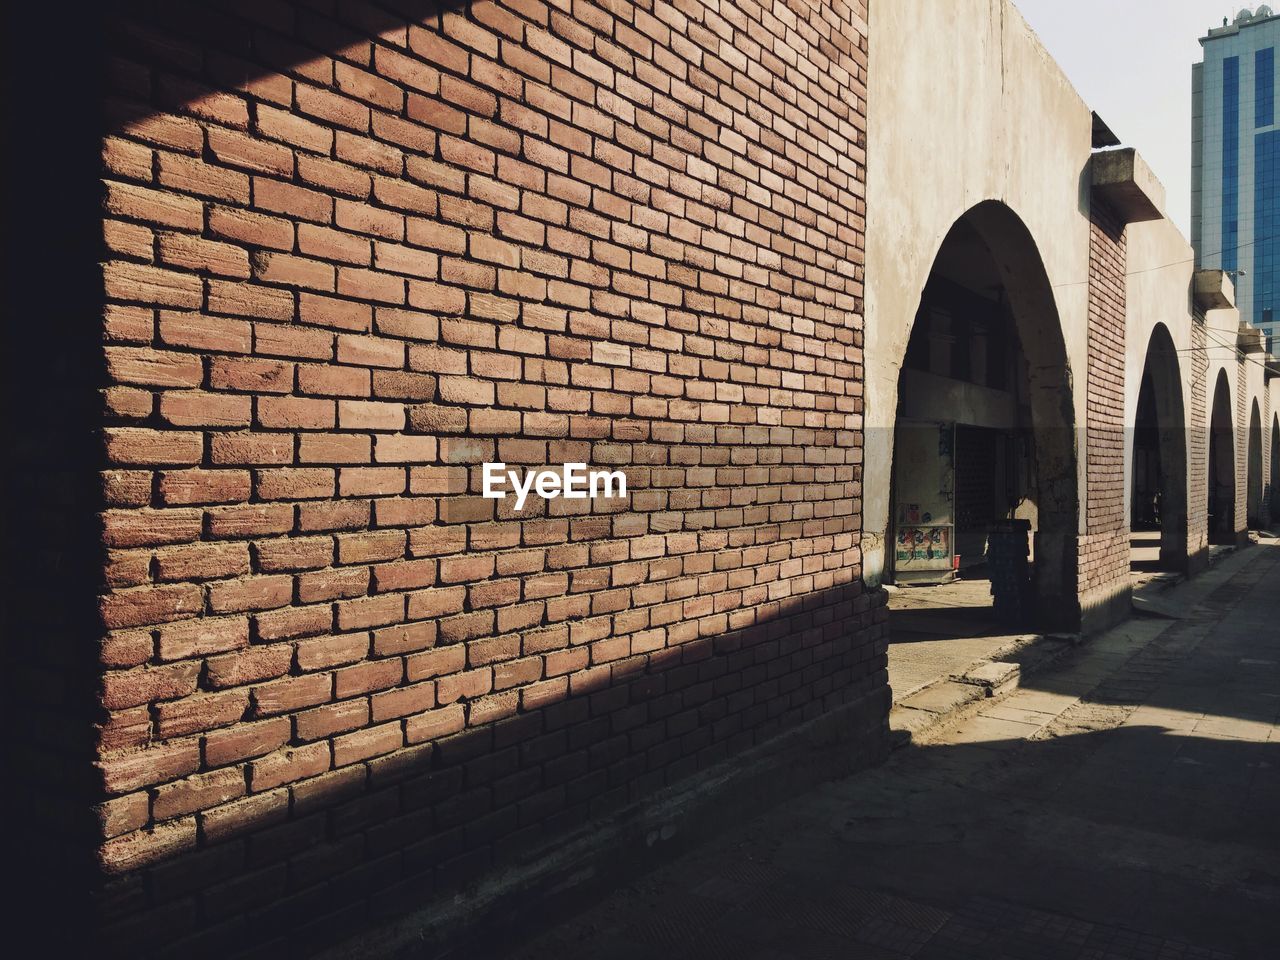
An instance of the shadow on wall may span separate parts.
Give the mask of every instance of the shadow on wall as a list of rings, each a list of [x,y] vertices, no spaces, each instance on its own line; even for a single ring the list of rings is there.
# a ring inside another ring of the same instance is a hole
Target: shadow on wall
[[[83,935],[89,910],[87,881],[98,830],[90,820],[99,622],[96,606],[104,559],[96,516],[101,506],[96,472],[101,468],[97,389],[104,381],[100,334],[102,308],[98,106],[92,93],[101,89],[103,10],[92,6],[79,10],[72,29],[65,13],[40,4],[20,4],[8,12],[5,34],[6,127],[26,145],[9,153],[5,181],[6,256],[6,332],[3,382],[7,439],[4,496],[3,680],[12,855],[10,879],[19,892],[16,912],[28,930],[51,941]],[[46,42],[57,36],[57,54]]]
[[[851,584],[766,606],[750,629],[698,638],[657,654],[645,674],[587,680],[567,698],[476,730],[340,769],[316,785],[274,790],[258,816],[192,852],[163,853],[98,890],[93,852],[102,838],[90,810],[102,798],[95,770],[102,626],[94,601],[102,586],[100,388],[107,383],[102,352],[101,136],[105,128],[95,98],[104,70],[129,73],[127,61],[112,61],[101,44],[109,40],[143,62],[182,67],[203,47],[239,51],[206,64],[224,86],[296,67],[315,54],[463,5],[406,2],[397,16],[366,6],[341,5],[350,33],[299,8],[246,4],[230,19],[221,8],[110,4],[77,21],[53,71],[37,38],[65,35],[64,12],[24,4],[9,32],[13,130],[39,131],[39,148],[14,152],[10,188],[11,282],[16,333],[7,354],[13,465],[6,475],[10,503],[22,506],[5,517],[10,578],[5,602],[7,698],[19,747],[9,774],[20,790],[22,890],[53,954],[65,939],[105,956],[114,949],[95,935],[100,918],[112,919],[118,951],[137,955],[162,947],[173,954],[303,953],[361,925],[420,905],[437,893],[465,888],[497,864],[531,864],[550,838],[622,810],[643,796],[783,732],[827,716],[845,725],[816,732],[820,748],[760,767],[735,800],[745,806],[796,790],[798,777],[832,774],[881,754],[888,708],[881,596]],[[159,17],[192,47],[140,28],[120,31],[119,12]],[[312,49],[300,49],[277,38],[272,18],[295,13]],[[147,111],[116,102],[105,111],[107,133],[146,119]],[[177,107],[204,93],[181,88],[168,92]],[[718,806],[705,825],[725,817]]]
[[[878,761],[887,749],[888,692],[884,639],[867,646],[868,632],[885,630],[885,609],[856,583],[775,605],[775,615],[746,630],[697,639],[654,653],[649,671],[614,680],[606,672],[560,699],[508,719],[341,769],[312,785],[299,782],[288,805],[271,804],[198,850],[167,856],[109,886],[110,902],[128,906],[130,888],[145,882],[159,908],[110,926],[104,943],[138,957],[162,946],[175,955],[239,956],[249,942],[257,950],[303,956],[371,924],[395,930],[399,918],[420,910],[406,925],[425,928],[428,942],[441,946],[492,916],[512,922],[534,920],[554,895],[577,895],[579,885],[617,883],[679,849],[809,786]],[[210,927],[190,936],[192,913],[198,910]]]

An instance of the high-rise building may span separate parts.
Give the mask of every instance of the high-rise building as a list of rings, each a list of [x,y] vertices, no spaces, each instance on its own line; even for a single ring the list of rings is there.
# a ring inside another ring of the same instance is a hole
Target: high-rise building
[[[1276,110],[1276,50],[1280,45],[1280,18],[1265,4],[1252,11],[1246,9],[1202,37],[1203,63],[1193,64],[1191,237],[1199,267],[1223,269],[1233,276],[1241,318],[1259,326],[1280,345],[1280,245],[1280,115]]]

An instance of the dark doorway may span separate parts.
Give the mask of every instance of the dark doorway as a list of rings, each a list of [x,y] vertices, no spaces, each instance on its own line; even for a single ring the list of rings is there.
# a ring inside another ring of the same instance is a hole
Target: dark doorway
[[[1236,544],[1235,515],[1235,493],[1236,487],[1233,421],[1230,388],[1225,371],[1220,371],[1214,390],[1210,424],[1208,486],[1208,517],[1210,544]]]
[[[1256,400],[1252,404],[1248,433],[1247,460],[1247,495],[1246,506],[1247,524],[1249,529],[1260,529],[1262,525],[1263,489],[1263,452],[1261,418],[1258,404]]]
[[[1133,569],[1185,570],[1187,562],[1187,492],[1186,433],[1182,385],[1176,349],[1167,328],[1160,323],[1153,332],[1147,350],[1134,425],[1130,511],[1130,525],[1134,536]],[[1142,547],[1149,545],[1159,547],[1149,559]]]
[[[1270,449],[1270,482],[1269,487],[1270,518],[1273,524],[1280,518],[1280,482],[1278,482],[1277,474],[1280,469],[1280,416],[1273,418]]]
[[[1076,565],[1077,516],[1075,442],[1068,366],[1052,293],[1034,244],[1021,221],[1004,205],[987,201],[956,221],[940,248],[920,300],[899,377],[889,524],[889,578],[896,586],[982,581],[984,593],[966,593],[965,610],[956,609],[953,625],[968,637],[984,631],[992,605],[989,578],[995,570],[1001,583],[1018,583],[1026,619],[1046,629],[1074,629],[1079,620]],[[894,636],[908,633],[906,619],[894,613]],[[993,543],[999,542],[1000,563],[993,563]],[[1019,554],[1012,566],[1003,562],[1008,553]],[[911,605],[919,607],[918,585]]]

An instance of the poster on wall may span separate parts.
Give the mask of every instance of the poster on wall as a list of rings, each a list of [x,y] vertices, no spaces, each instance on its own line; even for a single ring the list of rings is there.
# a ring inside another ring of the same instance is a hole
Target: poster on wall
[[[903,581],[935,582],[950,577],[953,568],[954,542],[954,423],[903,420],[898,423],[895,440],[894,485],[894,577]]]
[[[949,571],[951,561],[950,528],[943,526],[920,526],[902,525],[896,534],[896,559],[901,562],[944,560]]]

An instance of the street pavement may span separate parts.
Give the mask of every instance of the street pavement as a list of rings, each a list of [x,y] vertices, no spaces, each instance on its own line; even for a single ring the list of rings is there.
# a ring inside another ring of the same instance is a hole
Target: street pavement
[[[747,823],[727,828],[681,857],[541,929],[515,932],[508,943],[468,954],[537,960],[685,958],[895,960],[1175,960],[1280,958],[1280,543],[1272,540],[1224,559],[1208,573],[1170,590],[1163,606],[1179,619],[1138,617],[1074,650],[1006,696],[899,750],[878,768],[822,785]]]

